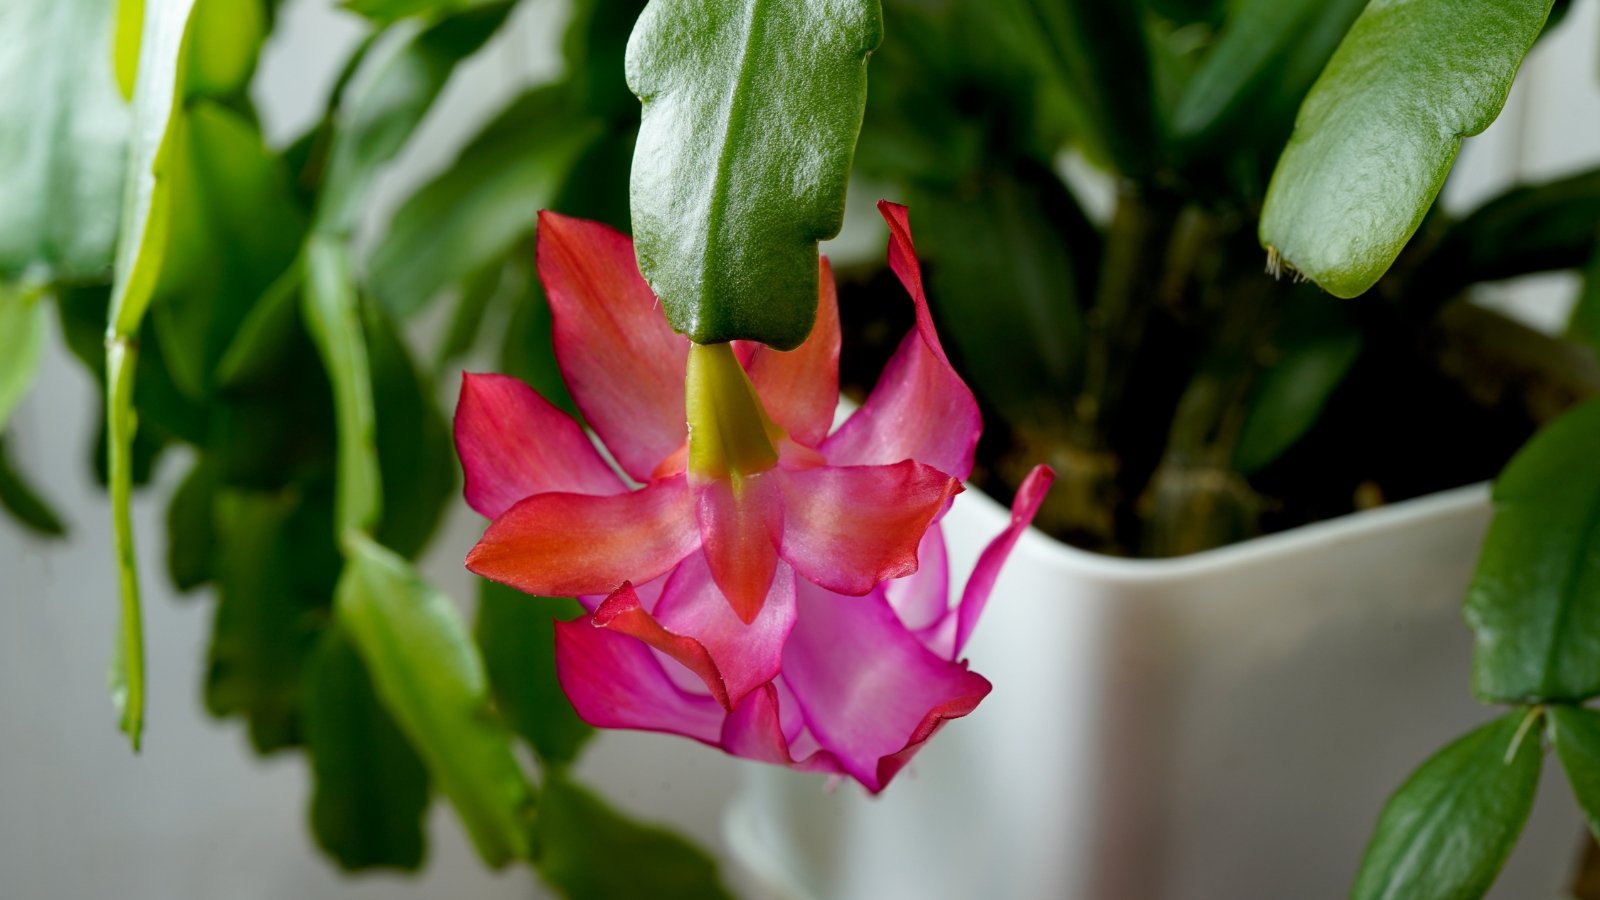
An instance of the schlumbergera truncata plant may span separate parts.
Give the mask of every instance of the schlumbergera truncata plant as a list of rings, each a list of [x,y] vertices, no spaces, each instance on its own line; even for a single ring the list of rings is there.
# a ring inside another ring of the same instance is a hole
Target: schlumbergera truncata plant
[[[513,0],[348,0],[369,26],[306,134],[282,148],[265,142],[250,88],[280,10],[276,0],[11,0],[0,12],[0,70],[11,75],[0,115],[0,426],[32,380],[53,306],[68,347],[103,383],[103,427],[90,457],[108,489],[122,591],[112,696],[134,750],[144,727],[144,646],[130,498],[163,451],[186,446],[193,464],[168,504],[168,576],[181,591],[208,586],[217,603],[204,698],[213,714],[243,719],[259,753],[299,747],[315,779],[311,824],[319,845],[344,868],[420,866],[430,786],[449,799],[487,865],[526,861],[571,896],[712,896],[724,891],[703,851],[615,812],[569,774],[593,726],[675,732],[741,757],[845,777],[879,793],[944,724],[974,710],[991,686],[960,657],[1012,546],[1029,523],[1091,551],[1150,557],[1188,553],[1496,475],[1495,515],[1464,610],[1477,642],[1471,691],[1501,713],[1423,763],[1380,813],[1353,897],[1476,897],[1488,892],[1528,813],[1546,751],[1553,748],[1593,826],[1600,820],[1600,610],[1600,174],[1519,187],[1458,218],[1434,204],[1462,142],[1495,120],[1525,54],[1565,16],[1567,3],[1524,0],[573,0],[561,77],[518,94],[372,236],[362,228],[376,176],[404,149],[459,65],[505,31]],[[458,454],[467,504],[492,521],[465,562],[482,580],[473,628],[414,565],[455,493]],[[1589,274],[1566,335],[1546,336],[1469,302],[1475,284],[1578,267]],[[965,481],[1012,504],[1013,515],[953,596],[940,522]],[[816,245],[840,231],[853,171],[857,196],[882,194],[888,257],[826,260]],[[0,501],[24,527],[60,535],[61,518],[0,455]],[[449,299],[447,325],[425,350],[408,318]],[[1110,214],[1090,217],[1082,193],[1097,179],[1113,186]],[[833,425],[840,394],[860,407]]]

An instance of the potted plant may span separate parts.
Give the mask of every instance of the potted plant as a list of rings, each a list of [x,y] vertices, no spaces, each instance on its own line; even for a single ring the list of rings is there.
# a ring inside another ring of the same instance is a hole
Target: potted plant
[[[305,748],[318,784],[311,821],[319,843],[344,867],[416,867],[428,784],[448,796],[487,864],[527,860],[566,893],[720,892],[708,860],[676,839],[626,821],[565,775],[588,733],[554,681],[592,724],[677,730],[740,755],[851,776],[882,799],[759,777],[729,819],[743,859],[790,890],[869,896],[911,886],[1100,896],[1300,895],[1356,878],[1355,896],[1481,896],[1521,832],[1548,743],[1590,811],[1600,728],[1581,703],[1600,691],[1591,630],[1595,406],[1565,412],[1600,387],[1589,298],[1565,341],[1522,328],[1460,299],[1478,281],[1583,265],[1595,251],[1596,176],[1519,189],[1458,220],[1432,207],[1461,139],[1494,120],[1522,58],[1566,4],[1327,3],[1032,0],[810,4],[652,0],[579,3],[568,31],[565,78],[519,97],[399,211],[369,257],[353,241],[374,175],[400,150],[458,63],[500,30],[512,5],[358,1],[376,30],[351,59],[317,126],[286,149],[262,141],[247,86],[275,7],[254,0],[81,4],[72,23],[25,3],[15,19],[46,39],[12,42],[31,61],[79,59],[67,105],[17,104],[35,177],[15,180],[2,253],[8,338],[0,413],[27,382],[48,297],[73,347],[106,384],[105,463],[123,583],[114,698],[136,748],[143,706],[141,621],[128,496],[163,445],[192,445],[196,463],[169,506],[173,581],[216,588],[207,705],[246,720],[257,749]],[[500,367],[533,385],[468,380],[454,431],[473,507],[495,518],[468,566],[528,593],[581,595],[586,611],[483,583],[475,634],[412,566],[453,490],[454,463],[432,376],[478,343],[486,320],[500,322]],[[911,636],[927,655],[927,714],[864,749],[843,735],[893,719],[883,696],[855,715],[790,725],[791,698],[861,664],[854,685],[884,687],[867,665]],[[886,205],[893,272],[841,265],[837,326],[815,242],[838,228],[853,157],[856,175],[911,206]],[[814,421],[830,336],[843,335],[844,392],[930,390],[912,428],[867,397],[854,442]],[[659,497],[713,511],[645,523],[678,542],[648,558],[610,554],[597,509]],[[1505,882],[1519,893],[1559,885],[1576,820],[1556,797]],[[694,699],[630,706],[596,688],[609,672],[656,673],[654,659]],[[397,322],[451,293],[456,305],[431,367],[417,361]],[[720,623],[674,621],[660,604],[703,558]],[[671,321],[631,316],[614,346],[570,323],[626,295]],[[1454,606],[1469,580],[1473,691],[1511,710],[1475,730]],[[1111,214],[1097,223],[1061,165],[1114,173]],[[1492,476],[1527,441],[1497,485],[1495,516],[1476,572],[1470,559],[1487,512],[1480,492],[1418,498]],[[627,479],[579,490],[605,467],[555,410],[580,411]],[[6,505],[46,531],[56,518],[3,466]],[[506,461],[558,433],[576,436],[532,475]],[[974,587],[947,608],[940,533]],[[913,584],[937,583],[931,620],[915,625],[902,605]],[[681,347],[689,370],[683,395],[652,367]],[[56,148],[42,122],[105,123]],[[360,760],[405,775],[403,787],[351,777]],[[1014,513],[978,496],[944,505],[968,473]],[[571,218],[534,219],[538,207],[631,228],[635,241]],[[893,490],[838,493],[835,479],[891,479]],[[788,617],[776,644],[751,641],[763,615]],[[625,872],[604,859],[620,844],[652,862]],[[641,414],[667,430],[636,442],[622,423]],[[1381,807],[1408,766],[1460,731]],[[874,644],[847,622],[883,611]],[[619,492],[611,505],[544,496]],[[757,495],[768,533],[743,526]],[[516,754],[522,741],[541,762],[534,779]],[[641,412],[632,392],[677,406]]]

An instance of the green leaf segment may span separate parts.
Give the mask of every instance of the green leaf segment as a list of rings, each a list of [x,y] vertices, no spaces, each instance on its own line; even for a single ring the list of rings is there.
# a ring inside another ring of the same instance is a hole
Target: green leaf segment
[[[834,236],[842,225],[847,180],[865,104],[867,58],[881,40],[882,20],[878,0],[653,0],[638,21],[627,51],[627,81],[644,105],[631,179],[631,205],[638,266],[660,300],[674,329],[703,344],[745,339],[787,350],[802,344],[815,319],[818,291],[817,241]]]
[[[1543,28],[1552,0],[1373,0],[1358,18],[1302,104],[1293,134],[1271,179],[1260,227],[1260,238],[1273,260],[1293,268],[1335,295],[1351,298],[1368,290],[1391,265],[1435,199],[1464,139],[1485,129],[1499,115],[1521,61]]]

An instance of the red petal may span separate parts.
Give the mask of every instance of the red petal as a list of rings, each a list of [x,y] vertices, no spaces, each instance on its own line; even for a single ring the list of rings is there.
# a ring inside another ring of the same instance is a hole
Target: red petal
[[[844,597],[803,582],[798,589],[799,619],[785,647],[783,677],[800,705],[812,735],[836,757],[845,770],[873,792],[881,791],[906,762],[947,720],[969,714],[992,688],[986,679],[930,652],[902,625],[880,591],[861,598]]]
[[[684,379],[689,341],[670,329],[654,296],[637,268],[630,238],[600,223],[540,212],[537,251],[538,270],[552,311],[555,353],[569,389],[584,416],[626,472],[640,482],[648,480],[656,465],[685,442]]]
[[[826,257],[821,257],[819,302],[816,322],[808,339],[794,351],[782,352],[763,345],[756,347],[747,367],[752,382],[770,418],[799,443],[808,447],[817,447],[829,433],[838,401],[838,379],[840,336],[836,289],[830,264]]]
[[[648,647],[635,639],[592,626],[587,617],[573,622],[555,622],[555,651],[558,680],[580,717],[595,727],[622,728],[674,733],[715,745],[720,741],[724,712],[712,698],[685,693],[674,685]]]
[[[755,620],[771,587],[779,558],[778,546],[783,534],[783,498],[779,491],[777,469],[738,478],[738,483],[724,477],[691,482],[695,498],[695,512],[711,574],[729,604],[741,620],[747,623]]]
[[[865,594],[880,582],[910,574],[917,569],[917,547],[948,499],[961,491],[960,482],[929,466],[908,460],[893,465],[871,466],[823,467],[799,470],[781,470],[784,500],[782,556],[803,577],[836,592],[858,596]]]
[[[612,494],[625,488],[576,422],[521,381],[504,375],[465,373],[454,418],[454,434],[465,477],[464,494],[469,505],[481,514],[495,519],[520,500],[535,494],[556,491],[584,494]]]
[[[492,523],[466,560],[468,570],[535,595],[561,596],[608,594],[624,581],[644,582],[661,575],[695,549],[699,542],[685,479],[681,477],[652,483],[640,490],[605,496],[554,493],[538,494],[521,501]]]
[[[981,417],[971,391],[950,364],[939,341],[927,305],[905,207],[881,201],[879,208],[891,228],[890,264],[910,294],[916,308],[917,328],[902,341],[864,405],[822,445],[823,452],[834,465],[873,465],[914,459],[964,480],[970,474],[975,446],[981,430]]]

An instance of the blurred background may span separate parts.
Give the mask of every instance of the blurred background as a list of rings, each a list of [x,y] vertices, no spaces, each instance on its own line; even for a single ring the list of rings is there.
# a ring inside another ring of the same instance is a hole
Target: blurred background
[[[525,866],[497,876],[481,866],[447,803],[432,804],[428,864],[417,878],[383,874],[347,879],[316,851],[305,823],[310,781],[302,755],[257,758],[250,750],[242,722],[214,720],[205,713],[200,696],[212,605],[171,591],[164,574],[162,508],[188,463],[186,452],[167,453],[134,508],[145,586],[151,705],[144,753],[131,755],[106,698],[105,675],[115,624],[116,589],[106,497],[88,472],[86,447],[95,435],[99,406],[89,374],[70,360],[51,319],[52,339],[35,388],[16,414],[10,433],[15,460],[65,515],[72,534],[66,542],[45,542],[6,522],[0,529],[0,893],[7,897],[221,898],[469,896],[486,898],[541,896],[543,889]],[[1576,0],[1566,26],[1534,49],[1497,124],[1467,144],[1443,202],[1464,210],[1518,181],[1546,179],[1595,165],[1600,156],[1600,40],[1600,0]],[[360,238],[370,248],[401,201],[452,162],[462,143],[522,88],[560,75],[560,32],[570,12],[564,0],[526,0],[492,46],[460,68],[404,153],[383,175]],[[648,820],[671,823],[719,856],[735,891],[743,884],[721,832],[721,813],[747,765],[680,738],[605,731],[582,757],[577,773],[621,808]],[[288,0],[252,87],[269,145],[285,143],[315,122],[344,57],[369,27],[328,0]],[[1576,275],[1562,272],[1488,286],[1475,298],[1543,329],[1558,330],[1577,291]],[[461,560],[482,529],[480,519],[458,502],[422,564],[427,577],[459,599],[474,594]],[[879,257],[884,237],[869,206],[879,195],[871,185],[855,185],[845,233],[825,251],[841,262]],[[1105,179],[1074,158],[1060,161],[1091,217],[1107,216],[1111,191]],[[436,314],[413,327],[436,332],[445,325]],[[439,389],[453,396],[456,380],[446,376]],[[961,727],[982,728],[982,709]]]

